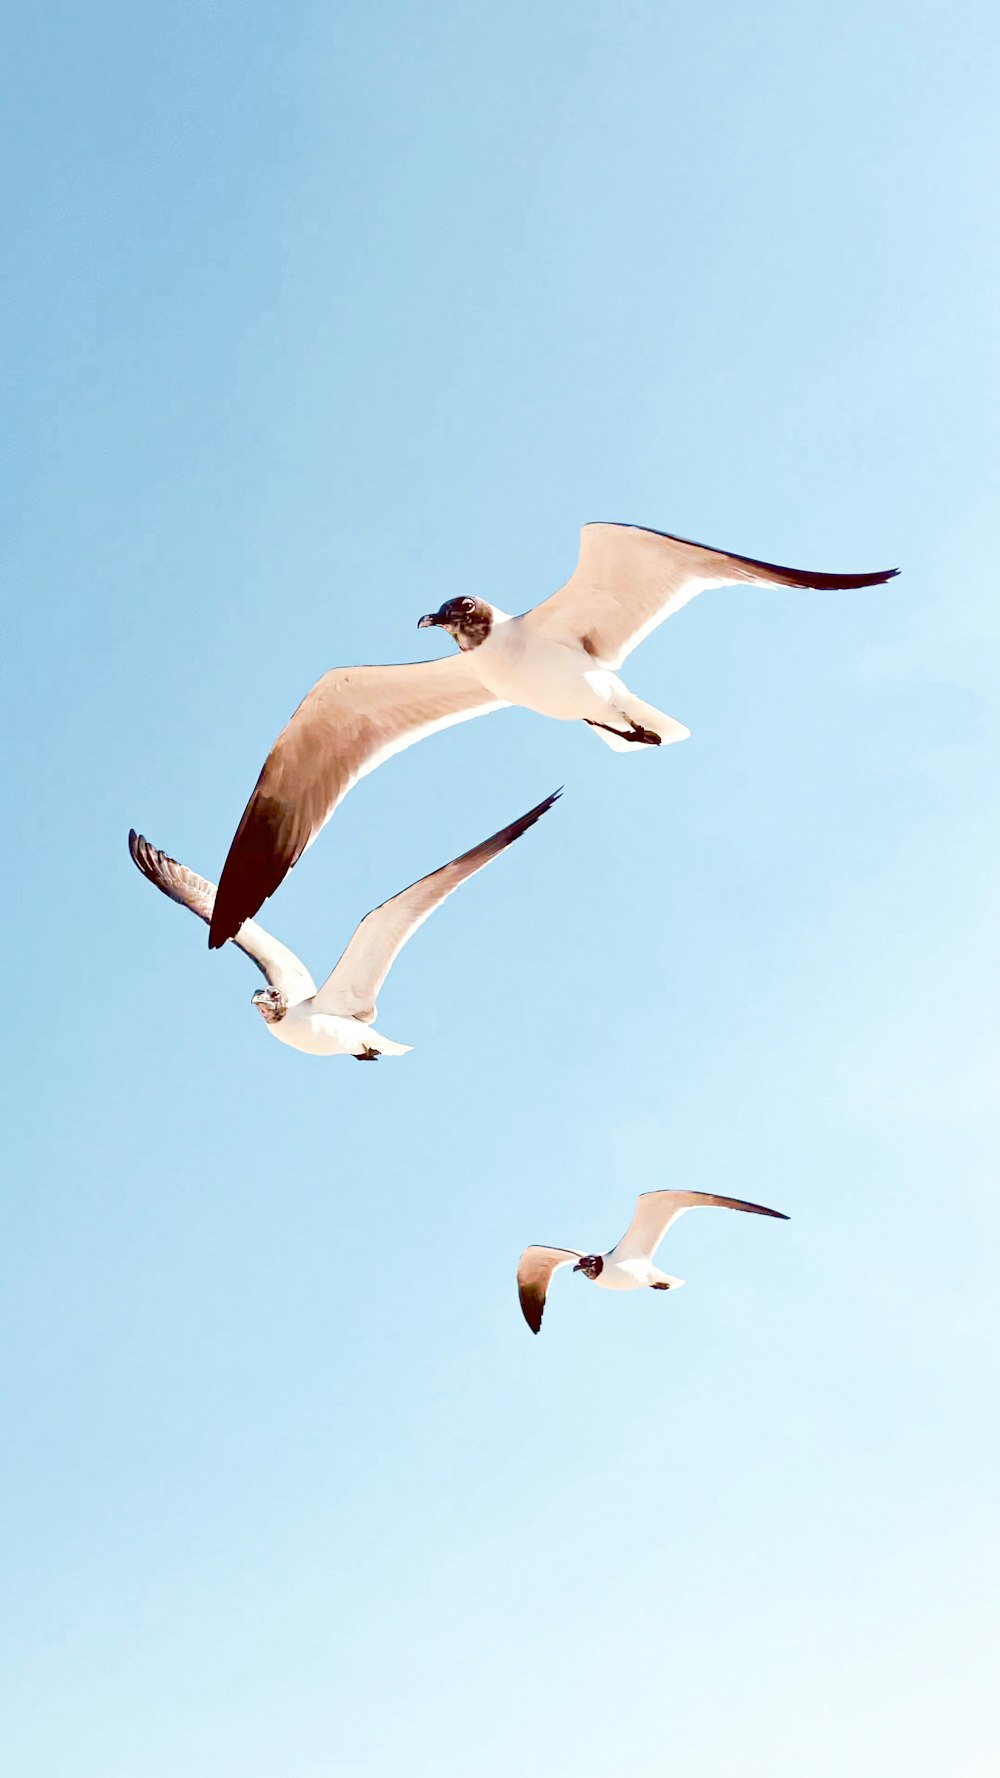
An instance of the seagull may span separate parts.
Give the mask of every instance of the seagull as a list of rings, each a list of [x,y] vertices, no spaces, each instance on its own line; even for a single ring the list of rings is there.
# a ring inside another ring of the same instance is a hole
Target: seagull
[[[562,794],[559,789],[508,826],[369,912],[357,927],[339,962],[319,990],[299,957],[254,922],[243,922],[232,940],[259,967],[269,985],[253,993],[252,1000],[274,1038],[311,1055],[350,1055],[361,1061],[375,1061],[382,1055],[403,1055],[412,1047],[383,1037],[371,1027],[376,1016],[376,997],[396,956],[413,933],[452,892],[525,833]],[[216,886],[160,851],[131,829],[128,844],[136,866],[158,889],[209,923],[217,893]]]
[[[519,1297],[524,1318],[535,1335],[540,1330],[549,1283],[554,1272],[568,1264],[602,1288],[617,1291],[632,1290],[645,1287],[660,1290],[682,1287],[684,1280],[658,1270],[652,1258],[670,1226],[689,1209],[701,1206],[716,1206],[788,1221],[781,1212],[742,1200],[695,1191],[663,1190],[640,1194],[631,1224],[618,1244],[604,1256],[545,1246],[530,1246],[521,1254],[517,1274]]]
[[[210,925],[209,948],[219,948],[271,896],[354,784],[394,754],[447,726],[515,704],[554,718],[585,721],[608,747],[625,752],[685,739],[688,728],[634,696],[617,675],[624,660],[657,626],[706,588],[737,582],[829,590],[862,588],[883,583],[897,573],[837,574],[792,569],[712,549],[657,531],[615,523],[594,523],[583,526],[577,567],[561,590],[519,617],[474,596],[455,597],[419,619],[417,628],[442,628],[457,643],[459,652],[446,658],[407,664],[332,669],[311,689],[277,739],[265,762],[226,857]]]

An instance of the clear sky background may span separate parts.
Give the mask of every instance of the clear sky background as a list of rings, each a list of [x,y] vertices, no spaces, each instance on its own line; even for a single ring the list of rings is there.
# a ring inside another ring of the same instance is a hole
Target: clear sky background
[[[3,637],[5,912],[0,1505],[3,1617],[0,1765],[17,1778],[505,1778],[513,1770],[570,1778],[983,1774],[990,1768],[996,1563],[998,746],[995,7],[906,3],[368,5],[180,3],[22,8],[5,46]],[[249,1003],[256,973],[140,880],[125,850],[129,825],[214,877],[271,738],[322,669],[441,650],[413,627],[422,611],[467,590],[519,611],[566,579],[582,521],[626,519],[801,567],[903,570],[891,587],[858,594],[716,591],[670,621],[629,663],[634,690],[692,727],[688,744],[625,759],[576,726],[509,711],[429,740],[363,783],[267,910],[268,923],[323,974],[366,909],[566,783],[559,808],[418,934],[381,995],[380,1027],[415,1050],[375,1069],[305,1058],[273,1043]],[[791,1213],[787,1226],[712,1212],[686,1217],[661,1256],[688,1289],[619,1299],[560,1274],[537,1341],[520,1320],[513,1269],[528,1241],[606,1248],[623,1232],[637,1191],[672,1185],[743,1195]]]

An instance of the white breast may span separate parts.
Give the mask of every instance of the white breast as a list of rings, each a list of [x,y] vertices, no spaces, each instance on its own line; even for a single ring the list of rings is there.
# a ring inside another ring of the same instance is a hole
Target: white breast
[[[631,1290],[648,1286],[656,1274],[652,1262],[647,1258],[642,1257],[621,1262],[610,1263],[606,1260],[602,1272],[595,1281],[600,1287],[612,1290]]]
[[[472,664],[481,682],[497,697],[551,717],[570,720],[595,712],[601,714],[608,695],[603,682],[614,678],[603,669],[596,668],[581,646],[556,642],[533,635],[520,617],[497,622],[486,641],[472,653]]]
[[[317,1055],[356,1054],[369,1042],[368,1028],[350,1018],[309,1012],[309,1001],[299,1006],[292,1006],[281,1021],[268,1026],[268,1030],[280,1041],[302,1052]]]

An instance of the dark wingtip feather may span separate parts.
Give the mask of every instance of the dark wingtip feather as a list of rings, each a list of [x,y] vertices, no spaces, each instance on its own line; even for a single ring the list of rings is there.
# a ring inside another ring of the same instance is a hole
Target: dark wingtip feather
[[[220,949],[239,929],[245,918],[253,916],[243,910],[251,904],[255,913],[276,884],[264,889],[259,864],[254,870],[254,861],[239,857],[239,842],[242,834],[238,831],[226,859],[220,879],[209,928],[208,947],[210,951]]]
[[[523,1316],[531,1332],[535,1335],[539,1333],[545,1307],[544,1298],[539,1302],[538,1298],[532,1293],[519,1289],[519,1301]]]
[[[540,802],[501,831],[512,840],[518,837],[537,822],[554,804],[562,796],[564,787],[560,786]]]
[[[744,564],[777,584],[817,591],[858,590],[884,584],[899,574],[898,568],[867,573],[834,573],[817,570],[797,570],[748,558],[732,557],[737,563]]]
[[[252,918],[280,884],[286,872],[286,867],[270,858],[246,856],[238,845],[241,836],[237,834],[226,860],[220,880],[208,936],[208,949],[218,950],[237,933],[245,920]]]
[[[561,798],[564,787],[560,786],[546,797],[538,804],[515,822],[512,826],[521,832],[533,824]]]
[[[451,865],[461,865],[470,860],[476,860],[478,869],[489,859],[494,858],[516,841],[544,815],[562,795],[563,787],[559,787],[531,809],[453,861]]]
[[[278,888],[295,861],[265,859],[261,861],[240,858],[236,869],[231,871],[227,882],[228,858],[218,887],[208,939],[209,950],[216,950],[235,937],[244,923],[254,918],[263,904]]]
[[[898,568],[866,574],[839,574],[820,571],[798,570],[762,560],[745,556],[650,527],[612,520],[591,522],[621,529],[643,531],[650,535],[725,558],[737,565],[764,575],[777,584],[802,587],[808,590],[855,590],[885,583],[900,574]]]
[[[158,864],[179,867],[176,860],[151,844],[145,836],[130,828],[129,837],[129,848],[133,861],[142,874],[158,888],[163,888],[161,874],[157,869]]]
[[[258,784],[245,810],[231,844],[218,885],[208,941],[210,951],[218,949],[235,936],[244,922],[255,917],[264,902],[274,894],[303,851],[308,831],[300,831],[294,807],[262,790]]]
[[[860,588],[883,584],[898,576],[900,572],[899,567],[888,570],[880,571],[865,575],[847,576],[843,577],[841,584],[848,588],[855,587]]]
[[[152,847],[150,842],[133,828],[129,829],[129,851],[135,865],[147,879],[156,881],[151,875],[149,859],[151,853],[155,854],[156,849]]]

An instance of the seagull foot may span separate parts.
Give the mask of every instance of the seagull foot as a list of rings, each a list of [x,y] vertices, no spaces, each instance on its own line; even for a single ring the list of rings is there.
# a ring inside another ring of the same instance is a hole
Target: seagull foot
[[[362,1051],[353,1057],[360,1062],[375,1062],[380,1058],[381,1052],[370,1046],[366,1046]]]
[[[661,745],[662,737],[653,731],[642,726],[629,719],[631,731],[625,738],[641,744],[657,746]]]
[[[628,730],[620,730],[612,725],[585,718],[584,721],[590,726],[604,730],[627,742],[658,746],[662,744],[662,737],[636,723],[630,718],[626,718],[630,725]]]
[[[671,1287],[667,1282],[653,1282],[650,1287],[656,1290],[666,1291],[670,1289]]]

